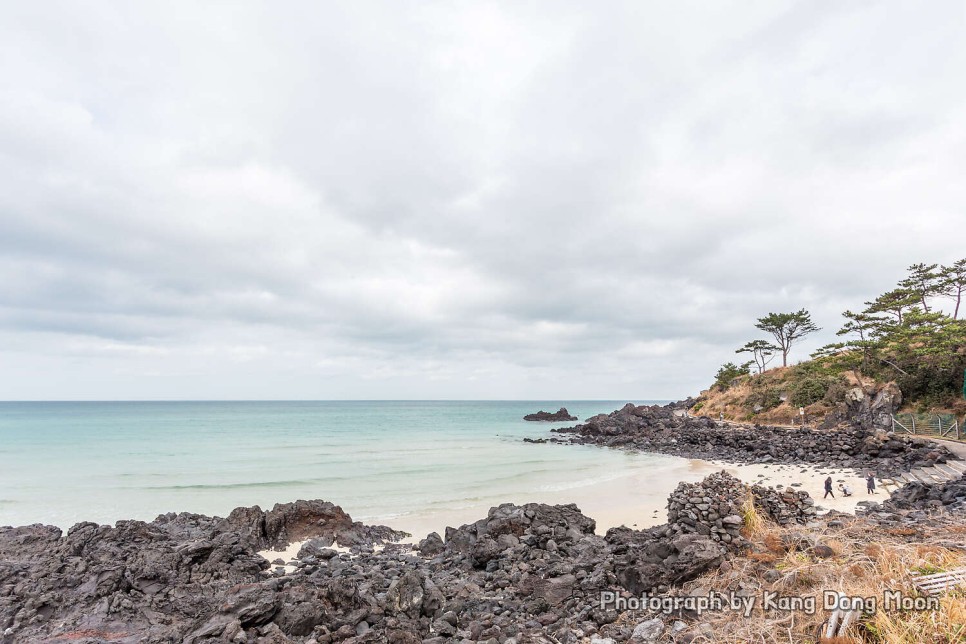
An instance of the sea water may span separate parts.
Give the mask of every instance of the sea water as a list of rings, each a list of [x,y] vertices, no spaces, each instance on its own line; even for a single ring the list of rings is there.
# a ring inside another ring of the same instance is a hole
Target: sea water
[[[325,499],[341,505],[355,520],[393,525],[394,519],[428,513],[444,515],[478,507],[483,517],[487,508],[511,498],[539,500],[549,492],[573,490],[648,470],[657,473],[672,457],[582,446],[526,443],[523,438],[551,438],[550,428],[575,424],[522,421],[524,414],[565,406],[580,419],[616,409],[627,401],[323,401],[311,402],[0,402],[0,525],[47,523],[66,528],[81,520],[109,523],[128,518],[150,520],[162,513],[186,511],[223,516],[238,506],[270,506],[299,499]]]

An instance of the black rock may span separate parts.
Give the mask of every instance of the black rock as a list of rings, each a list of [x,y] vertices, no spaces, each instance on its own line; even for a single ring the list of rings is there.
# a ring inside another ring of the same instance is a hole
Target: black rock
[[[524,416],[524,420],[529,421],[575,421],[579,418],[570,415],[566,408],[562,407],[556,412],[552,412],[540,411],[536,413],[528,414]]]

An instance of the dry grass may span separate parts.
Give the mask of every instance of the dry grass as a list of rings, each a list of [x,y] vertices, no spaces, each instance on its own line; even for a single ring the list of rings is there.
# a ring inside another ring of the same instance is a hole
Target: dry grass
[[[782,388],[791,374],[793,367],[776,367],[768,370],[763,374],[756,374],[743,379],[724,391],[713,389],[701,393],[702,406],[697,413],[717,419],[722,412],[726,420],[740,422],[753,422],[780,425],[796,425],[800,422],[798,407],[786,401],[775,407],[758,413],[750,411],[749,400],[757,387],[765,386]],[[806,408],[810,424],[815,424],[831,411],[833,407],[821,403],[817,403]]]
[[[742,534],[747,538],[759,534],[763,529],[766,524],[766,519],[759,512],[755,504],[753,495],[749,491],[741,505],[741,509],[743,521]]]
[[[783,529],[758,518],[748,523],[746,513],[745,537],[754,544],[748,556],[735,558],[728,572],[716,571],[687,584],[685,592],[742,592],[759,599],[750,619],[732,611],[704,613],[697,621],[709,624],[713,637],[698,641],[731,642],[840,642],[852,644],[871,642],[887,644],[966,643],[966,597],[962,594],[950,594],[942,598],[938,611],[885,610],[884,599],[886,591],[900,591],[904,597],[918,597],[911,582],[910,571],[940,571],[966,566],[966,551],[947,545],[958,543],[963,527],[930,531],[928,541],[910,544],[900,535],[892,535],[860,520],[838,531],[806,531],[800,528]],[[821,640],[818,636],[830,613],[823,606],[823,591],[838,591],[849,597],[875,598],[876,610],[851,629],[847,637]],[[812,616],[803,610],[763,610],[762,597],[767,590],[785,597],[814,597],[817,610]],[[809,545],[816,542],[829,546],[835,554],[825,559],[816,556]]]

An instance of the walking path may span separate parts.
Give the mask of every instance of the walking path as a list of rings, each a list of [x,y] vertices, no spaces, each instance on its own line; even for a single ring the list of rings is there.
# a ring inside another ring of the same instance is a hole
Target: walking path
[[[914,468],[910,471],[902,474],[894,479],[883,479],[880,485],[890,493],[909,482],[917,481],[929,484],[940,483],[961,478],[966,471],[966,443],[941,439],[931,436],[924,436],[946,447],[957,457],[964,460],[953,461],[924,468]]]
[[[961,459],[966,460],[966,442],[943,439],[933,437],[929,437],[934,441],[945,446],[953,453]]]

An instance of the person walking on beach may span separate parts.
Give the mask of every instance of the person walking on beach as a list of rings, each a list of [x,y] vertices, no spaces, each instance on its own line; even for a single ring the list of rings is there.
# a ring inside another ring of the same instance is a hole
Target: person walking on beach
[[[867,478],[867,494],[875,494],[875,485],[874,474],[871,472],[869,472]]]
[[[833,485],[833,481],[830,475],[825,481],[825,495],[823,499],[828,497],[830,494],[834,500]]]

